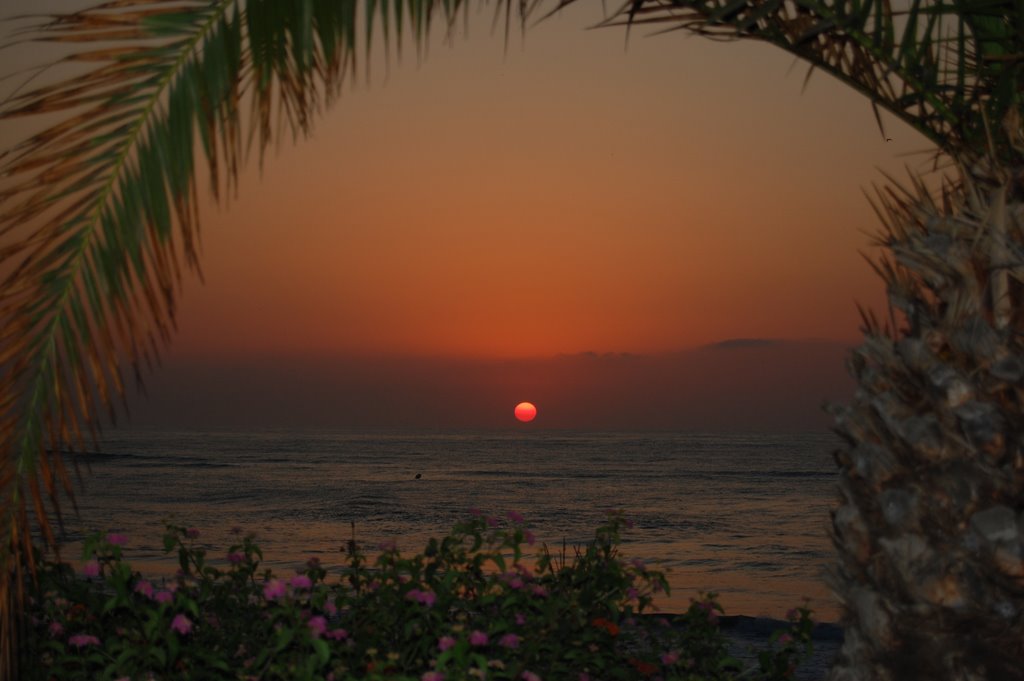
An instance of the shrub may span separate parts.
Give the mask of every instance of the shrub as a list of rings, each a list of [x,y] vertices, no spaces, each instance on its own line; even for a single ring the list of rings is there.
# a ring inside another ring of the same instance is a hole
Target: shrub
[[[393,545],[382,546],[372,563],[357,547],[350,547],[347,565],[333,580],[314,558],[299,573],[285,577],[260,568],[263,555],[250,535],[229,547],[223,558],[211,562],[194,529],[169,525],[163,542],[168,553],[177,553],[179,569],[175,577],[157,584],[146,579],[124,560],[122,535],[94,535],[85,542],[82,574],[64,563],[44,561],[37,580],[30,588],[30,632],[23,650],[29,679],[266,679],[332,680],[353,679],[432,681],[472,679],[523,680],[699,679],[713,681],[742,677],[769,680],[790,678],[800,657],[810,652],[810,610],[794,611],[790,631],[777,633],[772,648],[760,653],[758,669],[745,669],[727,653],[726,639],[716,624],[721,611],[712,594],[693,601],[687,612],[671,620],[647,614],[656,593],[669,590],[664,574],[618,555],[623,516],[613,513],[587,546],[559,554],[537,546],[518,513],[510,513],[502,521],[476,513],[441,539],[431,539],[422,553],[404,557]]]

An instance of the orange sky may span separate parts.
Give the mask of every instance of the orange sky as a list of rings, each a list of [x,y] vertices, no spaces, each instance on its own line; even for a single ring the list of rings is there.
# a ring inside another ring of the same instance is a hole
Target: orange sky
[[[857,338],[856,300],[879,306],[880,287],[860,255],[876,222],[861,190],[879,179],[878,166],[899,174],[906,161],[896,154],[927,147],[921,137],[892,122],[888,144],[880,137],[869,104],[819,73],[801,97],[804,68],[770,46],[716,43],[682,36],[634,37],[626,51],[620,29],[584,30],[596,8],[584,7],[538,26],[504,55],[501,38],[488,35],[489,12],[450,50],[436,40],[424,64],[409,58],[386,74],[378,59],[371,85],[350,93],[321,121],[312,141],[281,147],[260,179],[255,171],[244,176],[239,200],[223,211],[208,210],[205,219],[205,287],[188,285],[175,352],[190,355],[279,352],[499,356],[540,356],[581,351],[644,352],[679,349],[736,336],[847,339]]]
[[[312,140],[284,145],[268,158],[262,178],[254,166],[243,176],[238,201],[204,210],[204,284],[187,281],[169,366],[192,359],[373,355],[520,358],[583,352],[660,353],[738,337],[857,340],[857,301],[881,308],[881,286],[861,256],[877,221],[861,191],[881,179],[878,167],[900,176],[905,165],[923,166],[925,158],[899,155],[930,148],[924,139],[890,118],[885,143],[867,101],[819,72],[801,95],[805,67],[777,49],[754,43],[721,44],[676,33],[652,38],[636,29],[626,50],[622,29],[583,30],[600,16],[600,4],[593,1],[542,23],[504,51],[500,35],[490,35],[490,8],[472,18],[470,34],[450,48],[434,39],[427,60],[374,61],[372,81],[352,87],[319,123]],[[22,50],[4,56],[5,73],[40,54]],[[0,15],[14,15],[21,3],[0,0]],[[82,6],[81,2],[50,2],[43,6]]]

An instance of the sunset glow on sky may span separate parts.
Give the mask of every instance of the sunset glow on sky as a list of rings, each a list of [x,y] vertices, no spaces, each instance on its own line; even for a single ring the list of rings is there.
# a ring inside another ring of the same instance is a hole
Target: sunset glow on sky
[[[883,179],[878,170],[905,177],[904,166],[921,167],[927,158],[900,155],[930,148],[925,140],[890,118],[884,140],[867,100],[819,73],[801,95],[806,67],[766,44],[721,44],[676,33],[651,38],[634,29],[627,48],[622,29],[584,30],[600,19],[600,3],[589,3],[542,22],[503,49],[501,34],[490,34],[490,9],[471,12],[470,33],[447,46],[439,33],[422,61],[408,48],[401,62],[374,55],[369,83],[361,78],[319,122],[312,138],[271,151],[261,175],[254,161],[244,173],[238,196],[220,208],[207,200],[203,213],[203,283],[187,278],[167,371],[183,362],[222,358],[259,362],[268,358],[394,356],[502,359],[541,358],[574,353],[666,353],[734,338],[826,339],[851,344],[858,338],[857,302],[880,310],[882,288],[862,256],[878,223],[862,191]],[[11,51],[5,68],[39,61],[37,51]],[[20,3],[2,0],[2,14],[15,14]],[[65,9],[84,3],[52,2],[46,5]]]
[[[285,145],[268,159],[262,179],[254,168],[243,176],[239,198],[226,209],[205,211],[205,286],[188,283],[175,348],[183,354],[350,353],[506,357],[543,356],[581,351],[648,352],[675,350],[733,337],[857,338],[856,301],[879,307],[881,288],[861,255],[877,222],[861,191],[880,179],[877,166],[899,175],[906,160],[896,154],[928,146],[898,123],[890,123],[891,144],[881,138],[868,102],[819,74],[801,96],[804,69],[768,45],[721,45],[678,35],[642,38],[636,31],[627,49],[619,29],[583,30],[596,17],[591,8],[540,23],[504,55],[500,37],[488,35],[486,14],[450,49],[437,39],[424,63],[374,64],[371,83],[346,94],[320,122],[313,140]]]

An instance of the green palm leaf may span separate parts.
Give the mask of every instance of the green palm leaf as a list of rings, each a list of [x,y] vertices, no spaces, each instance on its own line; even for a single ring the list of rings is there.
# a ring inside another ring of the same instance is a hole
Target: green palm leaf
[[[1019,0],[909,0],[895,9],[889,0],[849,0],[841,3],[822,0],[629,0],[606,20],[605,25],[651,25],[667,31],[680,29],[719,39],[757,39],[776,45],[845,82],[934,141],[944,151],[990,149],[1005,163],[1019,162],[1024,151],[1024,138],[1017,115],[1024,102],[1020,84],[1024,78],[1024,3]],[[561,0],[560,8],[579,0]]]
[[[196,165],[205,160],[215,196],[232,187],[251,150],[260,155],[281,130],[295,137],[309,133],[315,114],[334,98],[379,24],[385,42],[400,42],[407,23],[417,43],[427,36],[436,13],[451,25],[460,0],[368,0],[362,12],[353,0],[113,0],[85,11],[49,17],[26,39],[71,45],[75,50],[57,65],[74,69],[74,74],[14,95],[0,107],[0,119],[45,115],[46,127],[0,154],[0,317],[0,599],[2,606],[0,676],[13,676],[17,646],[15,613],[21,612],[22,586],[34,568],[33,526],[45,544],[55,545],[53,517],[60,523],[62,495],[74,502],[73,490],[62,450],[82,451],[104,414],[115,417],[115,404],[125,396],[126,373],[137,381],[158,356],[174,330],[176,295],[185,270],[199,271]]]
[[[864,93],[878,111],[885,108],[932,140],[956,167],[938,196],[918,177],[909,190],[886,187],[875,207],[884,228],[877,243],[890,253],[872,264],[886,285],[890,315],[884,324],[871,312],[863,312],[865,343],[851,354],[849,368],[858,386],[851,405],[836,408],[838,506],[831,515],[831,532],[838,559],[829,580],[841,604],[845,639],[829,679],[1019,678],[1020,674],[1020,549],[993,548],[992,518],[1013,519],[1020,511],[1019,442],[1021,411],[1018,377],[1001,379],[1002,367],[1021,363],[1021,240],[1024,221],[1024,3],[1020,0],[905,0],[896,8],[887,0],[630,0],[604,23],[681,29],[720,39],[759,39],[780,47]]]
[[[54,543],[51,513],[60,521],[61,496],[74,497],[61,450],[82,448],[103,413],[115,416],[114,403],[125,395],[125,372],[138,380],[173,333],[176,295],[184,270],[198,270],[197,153],[205,159],[215,195],[231,188],[252,149],[260,155],[281,130],[298,137],[308,132],[316,113],[335,96],[377,30],[398,48],[406,32],[419,42],[428,34],[437,12],[449,25],[464,0],[367,0],[362,11],[353,0],[111,0],[86,11],[51,17],[27,38],[75,47],[62,63],[76,74],[16,95],[0,106],[0,119],[44,115],[45,129],[0,154],[0,240],[0,343],[0,609],[0,675],[12,676],[17,641],[14,620],[34,558],[31,516],[44,542]],[[846,82],[954,154],[987,152],[1007,167],[1021,168],[1024,145],[1020,114],[1024,63],[1024,0],[910,0],[895,11],[888,0],[629,0],[608,22],[684,29],[716,38],[755,38],[775,44]],[[519,0],[516,14],[525,19],[534,4]],[[498,0],[498,10],[512,17],[512,0]]]

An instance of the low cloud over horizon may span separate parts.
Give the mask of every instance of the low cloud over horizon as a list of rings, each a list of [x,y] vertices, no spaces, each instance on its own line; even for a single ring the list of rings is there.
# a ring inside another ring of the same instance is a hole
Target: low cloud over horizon
[[[127,426],[179,428],[271,428],[278,427],[355,428],[503,428],[619,430],[714,430],[729,429],[786,431],[828,428],[829,418],[821,406],[827,401],[847,401],[854,387],[844,368],[850,343],[749,338],[728,340],[689,350],[662,354],[598,353],[588,352],[537,359],[494,359],[403,357],[283,357],[258,360],[172,357],[146,380],[147,394],[134,396]],[[539,413],[533,424],[520,425],[513,419],[513,406],[524,399],[536,403]]]

